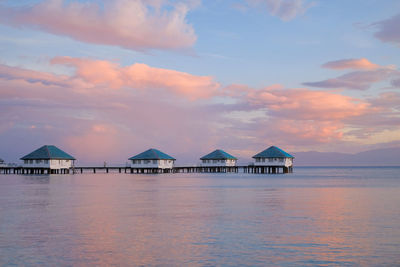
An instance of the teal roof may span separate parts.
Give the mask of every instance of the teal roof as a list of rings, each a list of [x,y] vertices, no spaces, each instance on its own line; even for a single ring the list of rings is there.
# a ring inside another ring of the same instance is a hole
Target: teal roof
[[[45,145],[25,156],[21,158],[21,160],[34,159],[62,159],[75,160],[75,158],[53,145]]]
[[[227,159],[232,159],[237,160],[237,158],[229,154],[222,150],[218,149],[206,155],[199,159],[204,160],[210,160]]]
[[[157,160],[161,159],[166,160],[174,160],[176,159],[156,149],[150,149],[128,159],[131,160]]]
[[[294,158],[294,157],[281,149],[275,146],[272,146],[267,149],[253,156],[253,158]]]

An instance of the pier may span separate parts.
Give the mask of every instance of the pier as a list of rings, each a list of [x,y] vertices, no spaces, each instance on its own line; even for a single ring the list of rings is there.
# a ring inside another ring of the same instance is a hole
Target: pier
[[[218,167],[200,166],[185,166],[173,167],[169,169],[153,168],[143,168],[121,167],[99,167],[93,166],[79,167],[75,167],[67,169],[32,168],[20,167],[22,166],[14,167],[0,167],[0,174],[13,174],[34,175],[57,174],[99,173],[116,173],[139,174],[150,174],[173,173],[239,173],[262,174],[284,174],[293,172],[293,167],[277,166],[265,166],[244,165],[240,166],[222,166]]]
[[[4,164],[4,161],[0,159],[0,174],[44,175],[54,174],[103,173],[150,174],[175,173],[238,173],[261,174],[284,174],[293,172],[293,161],[294,157],[276,146],[272,146],[253,156],[254,162],[247,165],[237,166],[237,158],[219,148],[200,158],[202,165],[188,166],[174,166],[176,159],[157,149],[151,148],[128,159],[131,162],[125,166],[107,166],[104,161],[104,166],[75,166],[75,158],[53,145],[45,145],[20,158],[23,162],[21,166]]]
[[[245,165],[240,166],[232,166],[210,167],[206,166],[186,167],[174,167],[171,172],[178,173],[242,173],[265,174],[278,174],[293,173],[293,167],[277,166],[263,166]]]
[[[0,174],[24,174],[28,175],[53,174],[68,174],[73,173],[73,169],[59,169],[39,168],[34,168],[14,167],[0,167]]]

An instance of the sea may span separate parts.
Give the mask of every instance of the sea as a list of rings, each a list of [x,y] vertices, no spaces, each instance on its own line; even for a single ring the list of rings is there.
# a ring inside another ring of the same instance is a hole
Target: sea
[[[293,174],[191,173],[146,175],[118,173],[88,173],[69,175],[0,175],[0,266],[400,266],[400,167],[295,167]]]

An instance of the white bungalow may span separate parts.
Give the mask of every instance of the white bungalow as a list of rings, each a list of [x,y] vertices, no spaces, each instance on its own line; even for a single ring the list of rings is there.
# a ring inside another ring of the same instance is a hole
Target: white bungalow
[[[201,166],[214,167],[232,167],[236,166],[237,160],[237,158],[229,154],[222,150],[218,149],[200,158],[201,162]]]
[[[4,160],[0,158],[0,167],[7,167],[8,166],[4,161]]]
[[[131,162],[131,168],[150,169],[150,168],[159,169],[172,169],[174,165],[174,163],[176,159],[156,149],[150,149],[148,150],[143,152],[137,155],[130,158],[129,159]]]
[[[53,145],[44,145],[31,153],[21,158],[23,162],[22,166],[25,168],[41,169],[60,170],[68,170],[74,166],[74,162],[75,158]]]
[[[290,168],[291,169],[293,165],[293,161],[294,157],[281,149],[275,146],[272,146],[267,149],[253,156],[254,160],[255,158],[254,166],[273,166]]]

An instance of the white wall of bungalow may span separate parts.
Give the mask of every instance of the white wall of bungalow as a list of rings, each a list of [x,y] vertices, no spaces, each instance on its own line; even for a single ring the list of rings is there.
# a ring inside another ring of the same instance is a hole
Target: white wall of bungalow
[[[23,160],[23,162],[22,166],[25,168],[42,168],[59,169],[63,169],[72,168],[74,164],[74,160],[62,159],[29,159],[27,160]]]
[[[136,160],[131,160],[131,168],[154,168],[165,169],[169,169],[173,168],[174,164],[174,160],[168,159],[156,159],[152,160],[148,159],[144,160],[143,159],[139,160],[138,159]]]
[[[293,165],[293,158],[255,158],[254,163],[255,166],[282,166],[289,167]]]
[[[233,159],[204,159],[202,160],[200,165],[206,167],[204,166],[211,167],[231,167],[236,166],[237,160]]]

